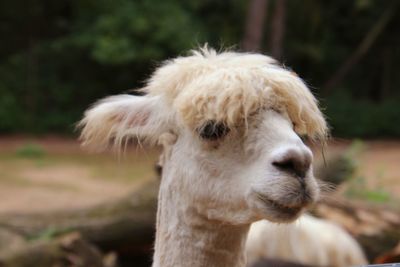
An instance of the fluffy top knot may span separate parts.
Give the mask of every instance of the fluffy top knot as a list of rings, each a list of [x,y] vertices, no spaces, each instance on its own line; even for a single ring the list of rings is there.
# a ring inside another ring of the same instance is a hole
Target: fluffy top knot
[[[144,90],[147,94],[164,98],[177,112],[186,124],[195,130],[207,121],[216,121],[231,127],[246,122],[250,115],[262,109],[274,109],[286,112],[293,123],[297,134],[306,135],[312,138],[325,139],[328,129],[326,122],[318,107],[317,101],[303,81],[294,73],[278,65],[275,60],[265,55],[248,53],[226,52],[217,53],[215,50],[205,47],[191,52],[190,56],[182,57],[167,61],[154,72]]]

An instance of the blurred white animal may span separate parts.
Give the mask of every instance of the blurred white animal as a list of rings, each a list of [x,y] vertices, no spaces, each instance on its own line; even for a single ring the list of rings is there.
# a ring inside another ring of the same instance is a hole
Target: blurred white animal
[[[276,224],[264,220],[253,223],[249,233],[246,245],[246,252],[248,260],[248,267],[263,258],[274,258],[316,266],[347,267],[367,264],[366,258],[362,250],[354,238],[349,235],[346,231],[337,225],[329,221],[317,218],[304,214],[295,222],[291,224]]]

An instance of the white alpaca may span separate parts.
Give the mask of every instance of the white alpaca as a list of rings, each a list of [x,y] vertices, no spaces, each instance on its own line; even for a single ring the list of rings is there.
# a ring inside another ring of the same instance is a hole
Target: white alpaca
[[[312,153],[303,143],[298,135],[324,138],[327,130],[326,124],[314,98],[301,79],[291,72],[279,66],[270,58],[262,55],[227,52],[218,54],[213,50],[204,49],[187,56],[168,61],[155,72],[143,90],[148,95],[142,96],[123,95],[107,98],[87,111],[81,123],[83,144],[98,149],[105,149],[111,143],[121,148],[129,138],[142,138],[154,144],[164,133],[173,133],[177,138],[165,163],[159,193],[154,261],[153,267],[202,266],[245,266],[245,246],[247,234],[251,223],[261,219],[277,222],[289,222],[297,218],[305,208],[316,200],[319,191],[311,170]]]
[[[269,260],[263,265],[260,264],[261,260],[270,259],[288,261],[285,266],[291,266],[290,263],[300,263],[309,266],[329,266],[333,267],[354,266],[366,265],[368,262],[360,246],[354,238],[341,227],[330,221],[314,217],[308,214],[304,214],[294,222],[287,224],[278,224],[263,220],[255,222],[251,225],[246,243],[246,248],[247,266],[253,266],[256,262],[262,266],[269,266]],[[176,136],[169,133],[161,136],[159,142],[163,149],[157,164],[158,175],[162,174],[162,169],[170,154],[171,149],[176,140]],[[283,263],[277,262],[282,265]],[[272,264],[278,264],[274,262]]]
[[[252,224],[248,237],[246,245],[246,252],[248,260],[248,266],[263,258],[272,258],[286,260],[314,266],[329,266],[333,267],[354,266],[359,266],[367,264],[366,258],[356,240],[350,236],[347,232],[337,225],[326,220],[316,218],[306,214],[300,217],[296,222],[289,224],[274,224],[264,220]]]

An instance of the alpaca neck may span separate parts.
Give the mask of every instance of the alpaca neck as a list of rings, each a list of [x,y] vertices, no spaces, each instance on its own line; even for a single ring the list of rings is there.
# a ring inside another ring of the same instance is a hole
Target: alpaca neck
[[[200,214],[180,197],[178,193],[170,187],[165,185],[165,180],[163,180],[160,187],[157,218],[157,225],[154,260],[153,267],[174,267],[185,266],[198,267],[202,266],[206,267],[222,267],[224,266],[241,267],[245,266],[245,259],[244,248],[249,228],[249,225],[244,225],[236,226],[223,224],[220,222],[212,221]]]

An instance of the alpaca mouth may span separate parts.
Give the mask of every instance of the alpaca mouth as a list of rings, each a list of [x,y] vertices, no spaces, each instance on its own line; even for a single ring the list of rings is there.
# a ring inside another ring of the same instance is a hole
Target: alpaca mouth
[[[290,215],[294,216],[298,214],[305,206],[304,204],[294,205],[289,206],[270,199],[264,195],[257,193],[257,195],[258,199],[259,199],[269,207],[280,213],[287,214],[285,215]]]

